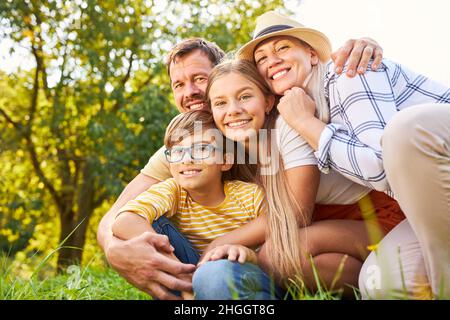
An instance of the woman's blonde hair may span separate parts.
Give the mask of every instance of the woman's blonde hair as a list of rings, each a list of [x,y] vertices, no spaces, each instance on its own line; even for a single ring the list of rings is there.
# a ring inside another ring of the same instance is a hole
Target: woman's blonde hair
[[[328,101],[325,96],[324,83],[324,78],[326,70],[326,64],[320,61],[317,64],[313,66],[312,74],[311,78],[309,82],[304,89],[311,97],[314,101],[316,105],[316,115],[318,119],[325,123],[328,123],[330,118],[330,110],[329,106]]]
[[[303,216],[303,211],[301,206],[295,198],[289,186],[280,154],[275,155],[271,155],[271,150],[280,150],[272,146],[277,143],[270,133],[275,127],[276,120],[279,115],[277,108],[274,106],[265,119],[264,128],[268,130],[267,140],[267,144],[266,148],[258,148],[259,154],[255,180],[264,190],[266,195],[268,207],[268,225],[266,241],[268,255],[271,257],[269,262],[272,268],[282,280],[286,281],[290,278],[293,278],[301,272],[300,265],[299,228],[306,225],[307,218]],[[231,73],[235,73],[242,76],[259,88],[268,101],[273,95],[265,81],[259,74],[256,68],[250,61],[242,60],[229,60],[221,63],[214,68],[209,77],[206,92],[208,103],[210,106],[209,95],[210,89],[214,82],[222,77]],[[261,174],[263,163],[266,164],[271,157],[278,157],[279,168],[273,174],[269,175]]]

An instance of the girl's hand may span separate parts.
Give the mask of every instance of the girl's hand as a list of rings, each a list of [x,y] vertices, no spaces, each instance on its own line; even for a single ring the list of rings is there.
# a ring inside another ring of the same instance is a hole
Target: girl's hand
[[[283,118],[291,127],[296,128],[298,123],[304,122],[304,121],[315,117],[316,105],[309,95],[302,89],[298,87],[294,87],[290,89],[285,91],[283,96],[280,100],[277,106],[278,110]]]
[[[256,253],[252,250],[244,246],[240,245],[231,245],[228,244],[224,245],[218,246],[205,253],[203,257],[198,264],[198,266],[208,261],[213,261],[221,259],[226,258],[231,261],[236,261],[242,264],[248,262],[256,264],[257,262],[257,257]]]

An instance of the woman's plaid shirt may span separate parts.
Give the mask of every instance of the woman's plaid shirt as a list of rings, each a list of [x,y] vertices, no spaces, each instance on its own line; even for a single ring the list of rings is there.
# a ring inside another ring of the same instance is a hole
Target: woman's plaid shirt
[[[368,68],[365,74],[350,78],[345,75],[345,69],[341,76],[334,73],[334,65],[329,63],[325,80],[325,94],[329,101],[330,109],[330,122],[322,133],[319,142],[319,147],[316,153],[320,170],[326,173],[332,168],[338,171],[351,180],[363,185],[382,191],[389,191],[389,187],[382,162],[381,141],[384,129],[389,120],[398,112],[408,107],[425,103],[450,103],[450,88],[409,70],[401,65],[384,59],[378,70],[374,71]]]

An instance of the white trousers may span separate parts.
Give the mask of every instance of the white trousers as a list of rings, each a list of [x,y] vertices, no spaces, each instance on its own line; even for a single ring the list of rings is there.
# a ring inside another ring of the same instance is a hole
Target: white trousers
[[[425,104],[404,109],[394,116],[386,127],[382,142],[384,167],[389,184],[407,219],[394,228],[380,243],[376,251],[372,252],[366,260],[360,273],[359,284],[362,296],[366,299],[408,298],[427,298],[450,299],[450,104]]]

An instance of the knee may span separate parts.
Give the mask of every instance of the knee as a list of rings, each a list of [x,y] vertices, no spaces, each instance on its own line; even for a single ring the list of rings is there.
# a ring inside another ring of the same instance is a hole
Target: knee
[[[435,145],[436,139],[439,140],[439,134],[443,132],[441,127],[448,127],[448,121],[450,118],[450,109],[442,105],[436,104],[426,104],[408,108],[394,115],[385,128],[382,140],[382,149],[385,166],[393,163],[411,159],[416,152],[420,150],[426,150]]]
[[[358,284],[362,300],[396,299],[401,297],[406,298],[407,294],[405,291],[405,283],[402,282],[400,278],[400,274],[396,274],[396,270],[390,270],[393,268],[389,264],[382,267],[378,260],[377,255],[374,251],[370,254],[363,264],[359,275]]]
[[[359,275],[358,284],[361,296],[363,300],[380,298],[384,296],[383,291],[381,287],[381,272],[379,267],[376,262],[376,257],[373,251],[364,262]]]
[[[414,120],[410,114],[408,114],[408,110],[404,110],[396,114],[389,122],[385,128],[384,133],[382,139],[382,152],[384,161],[391,158],[395,159],[397,155],[398,156],[407,155],[406,149],[410,147],[411,139],[414,134],[414,128],[412,124]]]
[[[210,261],[205,263],[198,268],[193,275],[192,284],[196,299],[202,300],[223,299],[223,293],[228,292],[229,283],[233,281],[233,262],[223,259],[215,261]]]
[[[317,246],[315,242],[316,237],[311,237],[309,233],[309,229],[310,228],[306,227],[299,230],[299,250],[300,250],[298,265],[302,271],[302,273],[312,273],[312,260],[314,256]],[[276,263],[274,255],[271,255],[267,244],[264,244],[261,248],[258,254],[258,264],[262,270],[268,274],[279,284],[283,284],[283,277],[276,268]]]

